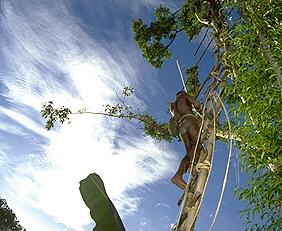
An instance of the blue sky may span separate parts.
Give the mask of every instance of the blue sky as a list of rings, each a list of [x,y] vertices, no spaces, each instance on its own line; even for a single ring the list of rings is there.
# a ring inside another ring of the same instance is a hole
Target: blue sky
[[[123,87],[129,85],[135,88],[135,94],[127,102],[137,108],[148,111],[164,121],[170,118],[167,108],[169,102],[173,100],[175,93],[182,87],[175,63],[177,58],[184,68],[196,62],[193,55],[200,38],[189,44],[183,34],[177,40],[172,48],[173,58],[165,63],[163,69],[157,70],[147,64],[134,42],[130,27],[132,20],[139,17],[151,20],[154,8],[161,3],[175,9],[179,7],[183,1],[134,0],[55,0],[2,0],[1,4],[0,71],[0,194],[15,212],[22,225],[30,231],[91,230],[94,225],[79,193],[79,181],[92,172],[99,174],[104,181],[108,193],[121,215],[127,230],[132,231],[154,231],[169,230],[170,226],[176,222],[179,210],[176,204],[182,192],[170,183],[170,179],[177,169],[184,152],[182,144],[175,141],[171,144],[160,143],[143,136],[139,125],[131,122],[98,116],[89,115],[71,116],[71,123],[47,132],[40,114],[42,103],[51,100],[58,106],[64,105],[76,111],[83,107],[96,112],[102,111],[105,104],[117,102],[116,92],[121,92]],[[207,230],[212,221],[221,188],[226,164],[228,146],[218,143],[215,154],[213,170],[195,230]],[[244,182],[244,177],[237,178],[238,170],[235,149],[233,155],[226,191],[218,218],[213,230],[218,231],[222,230],[237,231],[244,228],[237,212],[243,205],[239,202],[234,200],[232,192],[233,188]],[[205,75],[213,64],[212,54],[210,50],[202,61],[201,76]]]

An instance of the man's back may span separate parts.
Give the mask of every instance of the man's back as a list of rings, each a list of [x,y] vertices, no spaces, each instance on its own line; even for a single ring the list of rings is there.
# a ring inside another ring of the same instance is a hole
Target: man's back
[[[191,102],[190,102],[187,94],[183,92],[184,93],[182,93],[178,95],[177,95],[175,103],[176,105],[176,109],[180,116],[181,117],[187,114],[192,114],[192,106]]]

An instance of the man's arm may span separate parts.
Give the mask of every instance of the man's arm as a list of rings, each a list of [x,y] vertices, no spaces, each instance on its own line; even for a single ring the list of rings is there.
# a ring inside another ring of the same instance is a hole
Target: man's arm
[[[170,103],[169,106],[169,110],[172,116],[174,116],[175,110],[175,103]]]
[[[177,106],[175,102],[174,103],[170,103],[169,108],[169,109],[171,113],[175,120],[176,119],[177,121],[180,120],[181,116],[178,111],[177,108]]]
[[[200,108],[201,110],[201,105],[200,104],[197,100],[190,96],[191,95],[186,94],[186,97],[189,102],[193,105],[194,105],[195,109],[200,113],[201,113]]]

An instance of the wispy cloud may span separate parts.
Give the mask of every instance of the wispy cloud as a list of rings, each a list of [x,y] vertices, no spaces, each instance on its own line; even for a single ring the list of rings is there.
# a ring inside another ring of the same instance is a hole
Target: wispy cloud
[[[142,137],[135,124],[103,117],[87,115],[72,116],[72,122],[50,133],[45,131],[39,112],[43,101],[54,100],[57,105],[63,105],[78,109],[83,105],[92,110],[101,110],[101,105],[116,101],[115,91],[128,84],[132,84],[141,87],[143,83],[139,80],[144,68],[140,65],[134,49],[119,49],[113,44],[101,45],[90,37],[79,25],[79,20],[69,15],[69,5],[59,1],[34,1],[4,1],[2,8],[1,25],[3,29],[0,41],[2,66],[1,82],[8,90],[3,93],[10,103],[1,106],[1,115],[9,126],[13,120],[14,133],[18,133],[29,137],[29,143],[23,136],[22,142],[30,148],[24,151],[12,145],[11,141],[5,141],[9,145],[9,154],[5,150],[0,152],[1,180],[5,187],[0,189],[0,193],[7,198],[25,227],[29,230],[38,230],[38,225],[46,223],[46,216],[50,222],[39,229],[56,230],[57,222],[76,230],[82,230],[82,226],[90,222],[89,212],[82,200],[78,189],[80,180],[92,172],[98,173],[105,182],[106,188],[122,215],[125,216],[136,211],[139,205],[139,199],[133,191],[159,180],[171,172],[174,159],[174,151],[170,150],[167,146]],[[146,108],[142,99],[135,96],[130,101],[139,107]],[[115,47],[114,55],[108,51],[110,46]],[[43,216],[33,215],[39,212]],[[118,135],[122,129],[123,136]],[[10,164],[13,160],[13,170]]]
[[[0,112],[7,117],[13,120],[26,129],[31,131],[37,134],[47,138],[48,136],[48,132],[41,126],[32,119],[29,118],[23,114],[19,112],[14,111],[10,109],[5,108],[0,106]],[[15,134],[19,134],[24,135],[24,132],[22,132],[21,134],[20,129],[18,129],[12,125],[12,129],[10,131],[10,128],[7,128],[7,132],[11,132]],[[3,127],[5,128],[4,122],[2,126]]]
[[[154,206],[159,207],[164,207],[169,208],[171,207],[167,204],[162,202],[163,203],[158,203]]]

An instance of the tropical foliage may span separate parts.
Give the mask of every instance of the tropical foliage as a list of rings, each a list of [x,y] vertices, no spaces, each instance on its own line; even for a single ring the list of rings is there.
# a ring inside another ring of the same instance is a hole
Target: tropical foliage
[[[279,207],[282,200],[282,125],[281,76],[280,68],[282,63],[281,54],[281,50],[282,46],[281,41],[282,37],[281,16],[281,1],[277,1],[270,3],[272,1],[259,1],[259,8],[256,1],[239,1],[238,8],[242,17],[235,21],[230,31],[232,38],[229,43],[233,50],[226,59],[228,66],[233,65],[232,83],[228,87],[226,99],[231,107],[236,123],[233,130],[241,137],[242,142],[238,143],[241,153],[240,157],[243,169],[251,176],[245,188],[238,190],[236,194],[239,199],[248,201],[245,211],[241,214],[247,218],[247,222],[251,223],[250,228],[261,230],[269,229],[278,230],[282,225],[282,219],[279,215]],[[254,215],[259,213],[262,223],[256,223],[252,222]]]
[[[0,230],[3,231],[7,230],[12,231],[24,231],[27,230],[23,228],[20,224],[14,212],[9,207],[5,199],[4,199],[0,197]]]
[[[200,91],[202,86],[199,82],[199,67],[197,66],[193,66],[189,68],[185,70],[185,72],[188,78],[187,79],[185,82],[185,84],[188,94],[195,98],[197,97]]]
[[[90,210],[90,214],[96,225],[93,229],[93,231],[103,231],[107,230],[111,231],[125,231],[125,229],[121,219],[115,207],[108,196],[103,182],[98,174],[92,173],[86,178],[80,181],[80,185],[79,189],[82,197],[85,203]]]

